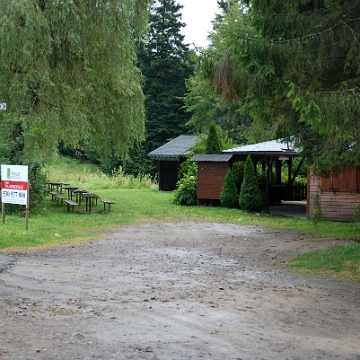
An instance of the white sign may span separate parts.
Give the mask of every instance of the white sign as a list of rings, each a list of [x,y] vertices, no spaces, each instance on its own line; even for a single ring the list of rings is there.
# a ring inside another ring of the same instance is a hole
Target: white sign
[[[2,203],[16,204],[23,205],[27,205],[28,187],[28,166],[16,165],[1,165],[1,195]]]
[[[0,103],[0,112],[1,110],[4,111],[6,110],[6,103]]]

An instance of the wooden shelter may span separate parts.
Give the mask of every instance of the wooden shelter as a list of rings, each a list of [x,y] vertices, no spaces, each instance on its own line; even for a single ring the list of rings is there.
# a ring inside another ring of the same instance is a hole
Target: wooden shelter
[[[310,169],[308,173],[308,212],[310,216],[317,207],[320,207],[321,216],[324,220],[339,221],[353,221],[353,212],[360,204],[360,166],[356,166],[351,168],[346,169],[337,176],[331,176],[328,178],[321,178],[313,176]]]
[[[265,181],[261,186],[264,194],[266,209],[271,204],[279,203],[283,200],[303,200],[307,198],[307,189],[305,185],[294,185],[294,179],[298,173],[303,163],[301,160],[293,174],[293,157],[300,157],[300,152],[292,146],[291,142],[279,139],[260,143],[247,145],[226,150],[221,153],[233,155],[232,161],[246,161],[247,156],[250,155],[255,167],[260,162],[263,172],[266,173]],[[282,168],[285,163],[287,164],[288,173],[287,176],[287,183],[283,183],[281,178]]]
[[[158,162],[158,174],[159,190],[164,191],[170,191],[175,190],[178,179],[178,173],[181,163],[185,161],[190,152],[190,150],[195,144],[196,140],[196,136],[188,135],[181,135],[147,154],[149,157]]]
[[[293,184],[293,180],[300,168],[301,163],[295,171],[295,175],[292,174],[292,159],[300,155],[298,151],[291,148],[291,144],[280,140],[274,140],[261,143],[243,146],[226,150],[218,155],[195,155],[192,160],[198,162],[198,201],[204,199],[219,200],[227,170],[235,162],[241,161],[244,162],[250,153],[254,165],[261,163],[263,171],[266,172],[266,176],[265,183],[261,184],[266,208],[273,203],[278,203],[282,200],[299,200],[306,199],[306,191],[307,189],[305,185],[299,186]],[[282,166],[286,162],[288,166],[288,180],[287,184],[282,184],[281,177],[281,172]]]

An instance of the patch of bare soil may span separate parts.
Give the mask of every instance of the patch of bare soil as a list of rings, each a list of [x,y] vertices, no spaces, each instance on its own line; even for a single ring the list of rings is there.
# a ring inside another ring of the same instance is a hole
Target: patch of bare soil
[[[176,224],[160,223],[126,227],[107,235],[103,240],[79,246],[73,246],[5,255],[7,262],[0,275],[0,359],[162,359],[166,360],[201,359],[360,359],[360,288],[358,284],[347,283],[330,278],[320,278],[301,275],[287,268],[286,261],[293,255],[329,244],[329,242],[293,233],[271,231],[258,227],[189,222]]]

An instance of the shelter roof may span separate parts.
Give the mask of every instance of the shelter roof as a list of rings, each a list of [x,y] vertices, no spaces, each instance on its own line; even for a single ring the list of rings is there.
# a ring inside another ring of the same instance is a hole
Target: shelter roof
[[[292,147],[292,143],[281,139],[277,140],[273,140],[255,144],[246,145],[230,149],[224,150],[223,149],[222,153],[241,155],[245,155],[250,154],[255,155],[278,156],[299,156],[299,150]]]
[[[190,154],[190,150],[196,143],[196,136],[190,135],[180,135],[167,143],[148,153],[148,155],[151,159],[156,160],[175,161],[179,161],[181,157],[185,157]]]
[[[231,154],[197,154],[192,157],[191,161],[198,162],[227,162],[234,156]]]

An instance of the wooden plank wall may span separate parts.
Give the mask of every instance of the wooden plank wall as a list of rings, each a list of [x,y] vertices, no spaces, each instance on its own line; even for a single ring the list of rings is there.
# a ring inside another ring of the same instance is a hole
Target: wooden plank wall
[[[329,179],[322,179],[316,178],[310,174],[308,187],[308,216],[310,216],[314,208],[314,201],[317,192],[320,196],[320,204],[322,216],[325,220],[336,221],[353,221],[353,212],[356,207],[360,205],[360,184],[359,167],[344,171],[340,176],[332,177]]]
[[[198,162],[198,185],[197,194],[198,202],[200,199],[219,200],[223,187],[224,182],[228,169],[228,163],[206,162]]]

